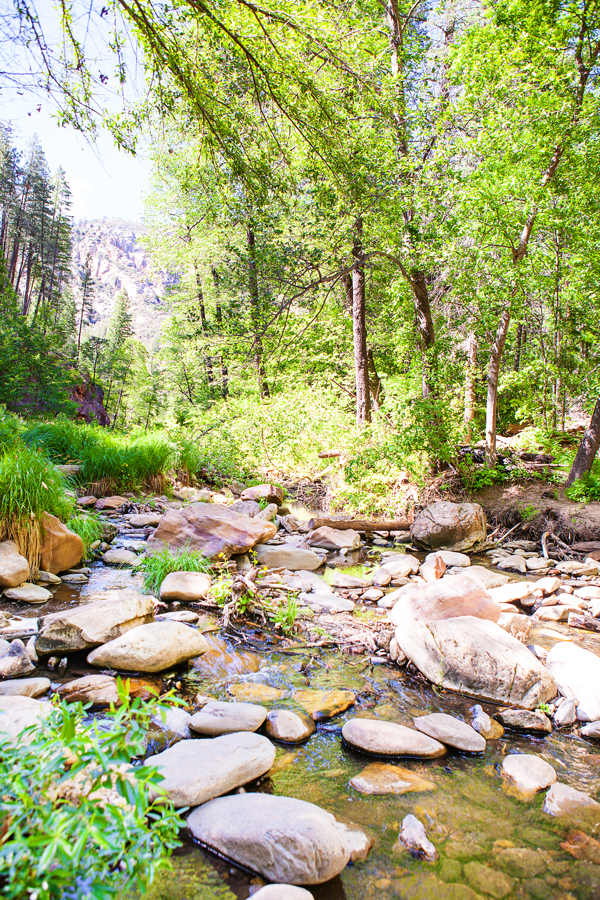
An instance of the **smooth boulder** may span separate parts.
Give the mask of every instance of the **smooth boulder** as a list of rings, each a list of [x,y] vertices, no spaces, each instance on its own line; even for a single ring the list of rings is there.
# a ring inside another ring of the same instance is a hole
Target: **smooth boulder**
[[[322,557],[310,549],[298,547],[288,544],[274,545],[260,544],[255,547],[256,559],[259,565],[263,565],[269,568],[276,568],[283,567],[291,571],[305,570],[312,571],[320,567],[323,561]]]
[[[283,488],[272,484],[262,484],[245,489],[241,494],[241,501],[264,501],[281,506],[283,502],[284,493]]]
[[[398,645],[407,657],[429,681],[450,690],[476,697],[528,709],[533,709],[553,698],[557,692],[556,684],[551,674],[525,646],[493,622],[471,616],[465,616],[437,621],[424,622],[407,615],[397,622],[396,637]]]
[[[43,677],[38,677],[34,678],[27,678],[4,681],[0,683],[0,696],[19,696],[35,698],[44,694],[50,689],[51,685],[50,679]]]
[[[152,621],[154,608],[151,596],[141,594],[129,589],[106,591],[101,599],[70,609],[48,615],[40,619],[36,647],[37,653],[46,654],[84,650],[111,641],[132,629]]]
[[[446,748],[438,741],[414,729],[398,724],[377,719],[355,718],[346,721],[342,729],[342,735],[347,744],[366,753],[382,756],[406,756],[424,758],[435,758],[446,754]]]
[[[9,588],[5,590],[4,595],[5,598],[13,601],[30,603],[31,604],[40,604],[45,603],[53,597],[52,593],[44,587],[29,583],[24,583],[19,587]]]
[[[164,601],[170,601],[177,600],[191,602],[206,598],[207,593],[211,585],[211,577],[205,573],[197,572],[182,572],[170,572],[163,581],[160,588],[160,599]]]
[[[252,895],[252,900],[313,900],[313,895],[307,890],[297,886],[285,884],[270,884],[260,889]]]
[[[556,771],[551,765],[541,758],[533,754],[519,753],[505,755],[502,765],[502,773],[513,782],[519,791],[526,794],[532,794],[549,787],[556,782]]]
[[[19,738],[24,729],[41,724],[44,718],[51,714],[53,707],[51,703],[41,701],[25,696],[0,696],[0,733],[13,739]]]
[[[580,721],[594,721],[600,719],[600,658],[591,652],[566,641],[555,644],[548,654],[546,665],[558,684],[569,691],[577,700],[577,716]]]
[[[244,867],[256,872],[272,881],[294,884],[320,884],[328,881],[340,873],[349,861],[350,851],[344,838],[344,830],[331,814],[311,803],[291,798],[258,793],[248,793],[214,800],[193,811],[187,820],[188,829],[196,840]]]
[[[409,615],[424,622],[435,621],[465,616],[470,616],[497,622],[502,612],[500,604],[491,598],[487,590],[476,578],[472,578],[470,574],[435,581],[403,592],[388,615],[394,624],[399,624],[405,616]]]
[[[307,716],[287,709],[280,709],[269,712],[266,718],[265,729],[268,736],[273,739],[286,743],[297,744],[305,741],[315,732],[316,728],[314,721]]]
[[[330,550],[336,550],[345,548],[349,550],[356,550],[360,548],[361,544],[360,534],[352,529],[343,530],[332,528],[328,526],[322,526],[313,531],[308,538],[309,545]]]
[[[211,701],[193,715],[189,724],[193,732],[208,736],[216,736],[224,734],[239,732],[254,732],[261,727],[267,716],[267,710],[259,704],[238,702],[225,702]]]
[[[478,503],[453,503],[446,500],[428,505],[416,515],[410,530],[412,539],[416,543],[430,549],[444,549],[456,551],[467,550],[484,541],[487,534],[485,514]]]
[[[400,766],[375,762],[368,765],[357,775],[350,779],[350,785],[361,793],[375,795],[395,794],[399,795],[411,792],[426,792],[435,790],[436,784],[420,776],[411,770]]]
[[[0,656],[0,678],[13,678],[21,675],[25,675],[34,670],[34,667],[23,643],[19,638],[11,642],[9,646]]]
[[[92,651],[87,658],[88,663],[95,666],[106,666],[117,670],[149,672],[161,672],[202,654],[208,650],[208,646],[200,631],[183,623],[166,620],[138,626]]]
[[[53,574],[57,574],[78,565],[84,554],[84,545],[81,537],[72,531],[57,518],[45,512],[42,519],[42,542],[40,550],[40,568]]]
[[[107,565],[119,567],[132,567],[137,565],[140,560],[137,554],[130,550],[119,548],[113,548],[103,554],[102,561]]]
[[[544,733],[552,733],[552,724],[550,719],[540,710],[512,709],[499,710],[496,715],[499,721],[505,726],[520,730]]]
[[[169,508],[161,519],[159,526],[148,541],[148,553],[162,551],[166,546],[175,551],[186,546],[191,550],[198,550],[208,558],[218,557],[227,558],[234,554],[242,554],[251,549],[259,542],[268,540],[276,534],[277,526],[271,522],[240,514],[224,505],[209,503],[194,503],[182,509]]]
[[[414,718],[413,721],[416,729],[442,743],[451,747],[468,752],[483,752],[486,747],[486,740],[468,724],[452,716],[442,713],[436,713]]]
[[[554,816],[561,816],[580,811],[583,809],[590,809],[600,815],[600,804],[588,794],[577,790],[560,782],[557,782],[552,785],[545,798],[543,806],[543,811],[548,814]]]
[[[16,587],[27,581],[30,575],[30,568],[26,558],[21,555],[15,542],[11,540],[0,542],[0,588],[11,588]]]

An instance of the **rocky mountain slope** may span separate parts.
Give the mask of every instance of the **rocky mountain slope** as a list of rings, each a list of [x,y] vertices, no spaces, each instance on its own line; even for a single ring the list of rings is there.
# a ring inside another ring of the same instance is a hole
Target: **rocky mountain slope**
[[[114,218],[95,219],[74,224],[73,237],[74,286],[77,295],[79,274],[89,253],[92,276],[95,282],[92,322],[92,332],[103,337],[106,331],[117,295],[124,289],[128,294],[135,336],[151,351],[155,348],[162,323],[167,313],[164,297],[174,277],[156,270],[148,253],[140,243],[144,230],[143,223]]]

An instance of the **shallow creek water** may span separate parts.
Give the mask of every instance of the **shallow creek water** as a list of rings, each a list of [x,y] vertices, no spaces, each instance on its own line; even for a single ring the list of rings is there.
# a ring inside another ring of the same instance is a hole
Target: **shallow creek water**
[[[209,635],[211,655],[204,665],[186,667],[165,679],[165,686],[174,687],[189,701],[199,692],[223,700],[254,699],[250,692],[264,684],[282,693],[264,703],[267,707],[297,707],[291,695],[295,689],[348,688],[357,694],[356,704],[340,716],[318,723],[317,732],[302,746],[278,745],[276,764],[266,780],[246,787],[314,802],[344,820],[359,824],[375,841],[367,860],[348,865],[339,877],[325,885],[309,887],[316,900],[376,900],[399,897],[408,900],[473,900],[478,897],[535,898],[557,900],[590,900],[600,897],[600,857],[594,862],[575,859],[560,846],[576,823],[551,818],[541,811],[545,792],[525,801],[514,794],[498,772],[505,753],[517,751],[536,753],[555,766],[559,781],[598,796],[600,747],[577,736],[571,729],[539,738],[508,730],[502,739],[488,742],[486,751],[478,757],[451,751],[443,758],[428,761],[387,758],[434,782],[435,790],[401,795],[363,795],[349,784],[351,778],[374,760],[343,745],[340,731],[346,718],[368,716],[411,725],[413,715],[425,712],[448,712],[470,722],[469,708],[478,701],[450,693],[434,691],[425,681],[389,664],[373,665],[367,657],[345,654],[329,649],[284,649],[281,643],[257,629],[226,637],[214,632]],[[147,900],[244,900],[262,881],[188,842],[173,858],[173,872],[161,876],[146,895]],[[81,587],[61,585],[43,609],[44,614],[94,599],[94,593],[111,588],[139,586],[139,577],[126,570],[114,570],[95,563],[89,583]],[[393,850],[403,817],[413,812],[424,824],[440,855],[433,864]],[[55,684],[90,672],[83,655],[71,659],[64,675],[38,668],[35,674],[48,675]],[[568,629],[556,626],[536,631],[535,642],[550,648]],[[577,642],[600,654],[600,636],[577,633]],[[508,846],[535,851],[524,855],[518,865],[502,854]],[[508,881],[484,874],[479,880],[473,861],[510,877]],[[598,835],[600,824],[589,820],[583,823],[587,833]],[[16,604],[2,603],[7,612],[23,614]],[[493,715],[494,705],[481,703],[485,710]],[[242,686],[248,687],[248,696],[242,696]]]

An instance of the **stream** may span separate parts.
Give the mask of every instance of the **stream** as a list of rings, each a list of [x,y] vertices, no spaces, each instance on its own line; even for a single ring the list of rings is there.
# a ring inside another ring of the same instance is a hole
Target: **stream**
[[[227,634],[209,632],[210,653],[161,681],[189,701],[198,693],[229,701],[236,699],[298,709],[290,696],[292,690],[345,688],[356,692],[356,704],[344,713],[318,723],[316,733],[302,746],[277,745],[277,760],[267,778],[245,788],[314,802],[342,820],[359,824],[375,842],[367,859],[348,865],[340,876],[324,885],[308,886],[316,900],[370,900],[399,897],[408,900],[474,900],[482,896],[560,900],[600,898],[600,858],[576,858],[561,846],[575,825],[542,813],[544,791],[527,801],[520,798],[499,773],[504,754],[517,751],[539,754],[556,769],[559,781],[597,796],[600,747],[569,728],[541,737],[507,729],[502,739],[488,742],[486,752],[478,756],[450,750],[446,756],[431,760],[385,759],[433,782],[432,790],[395,795],[364,795],[350,785],[350,780],[376,759],[342,745],[341,728],[346,719],[365,715],[412,726],[412,716],[426,712],[449,712],[470,723],[474,699],[434,689],[427,681],[387,662],[377,664],[368,656],[342,653],[334,649],[283,648],[281,640],[253,625]],[[244,900],[265,882],[187,841],[173,857],[173,870],[159,877],[144,897],[148,900]],[[51,601],[30,613],[34,617],[92,601],[98,592],[116,588],[141,588],[141,577],[126,569],[112,569],[94,562],[88,584],[58,586]],[[409,812],[420,818],[440,855],[434,864],[394,848],[402,820]],[[39,666],[35,674],[49,677],[54,685],[92,672],[83,654],[70,656],[66,671]],[[535,641],[548,649],[568,631],[561,625],[536,630]],[[570,630],[569,637],[600,655],[600,636]],[[117,536],[114,546],[124,547],[143,536],[134,532]],[[1,601],[0,609],[22,616],[23,605]],[[586,834],[597,834],[598,824],[581,820]],[[480,704],[491,715],[497,710],[492,703]],[[345,564],[360,564],[364,559],[349,556]],[[526,851],[507,855],[510,847]],[[376,614],[365,606],[364,616]]]

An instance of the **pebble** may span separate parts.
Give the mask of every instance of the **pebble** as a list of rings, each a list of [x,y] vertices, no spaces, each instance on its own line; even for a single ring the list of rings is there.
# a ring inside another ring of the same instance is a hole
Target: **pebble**
[[[378,795],[391,794],[403,794],[413,792],[431,791],[436,789],[435,783],[420,776],[411,770],[404,767],[383,763],[374,762],[368,765],[357,775],[350,779],[350,785],[361,793]]]
[[[557,775],[555,769],[548,763],[540,757],[533,754],[516,753],[505,756],[502,766],[502,773],[512,781],[521,792],[528,794],[532,794],[548,787],[556,782]]]
[[[442,713],[435,713],[412,719],[416,729],[448,746],[468,752],[483,752],[486,747],[486,742],[483,736],[466,723],[452,716]]]
[[[397,841],[412,853],[416,855],[422,856],[429,861],[433,862],[438,859],[438,854],[434,845],[427,837],[425,829],[420,820],[410,813],[403,820],[400,833]]]
[[[487,740],[496,740],[502,737],[504,733],[504,728],[500,723],[493,719],[484,711],[480,705],[476,705],[469,710],[473,713],[472,727]]]
[[[387,722],[378,719],[356,718],[347,721],[344,725],[342,731],[343,739],[350,745],[364,752],[382,756],[411,756],[425,758],[435,758],[446,754],[446,749],[443,744],[416,730],[395,723]]]

